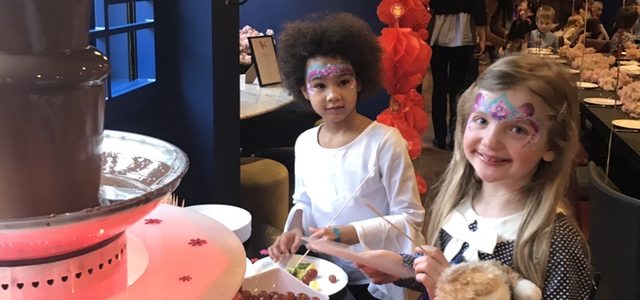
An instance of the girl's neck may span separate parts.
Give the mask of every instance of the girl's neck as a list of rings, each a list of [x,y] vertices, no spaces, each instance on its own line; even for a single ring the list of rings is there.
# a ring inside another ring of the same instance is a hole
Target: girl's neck
[[[350,118],[346,119],[342,122],[338,123],[327,123],[323,124],[318,133],[318,143],[322,146],[328,148],[338,148],[347,145],[360,135],[373,121],[364,116],[357,113]]]
[[[519,212],[523,210],[525,206],[525,202],[516,190],[506,188],[488,183],[483,183],[482,187],[472,200],[472,206],[474,210],[479,216],[491,218],[497,218],[509,216]]]

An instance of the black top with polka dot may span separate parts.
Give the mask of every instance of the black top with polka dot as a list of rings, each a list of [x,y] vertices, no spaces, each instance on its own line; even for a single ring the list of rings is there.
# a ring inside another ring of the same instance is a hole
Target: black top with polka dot
[[[558,214],[553,234],[546,272],[545,281],[543,289],[543,299],[589,299],[592,283],[591,269],[582,235],[577,230],[563,214]],[[479,260],[496,260],[506,265],[513,266],[513,259],[514,241],[497,242],[492,254],[479,252]],[[417,282],[414,277],[397,281],[396,284],[426,293],[423,285]],[[444,250],[452,237],[446,231],[441,230],[439,237],[440,248]],[[413,262],[418,255],[414,254],[402,254],[406,267],[412,268]],[[477,230],[477,220],[469,224],[469,229],[473,231]],[[463,246],[459,253],[453,260],[459,257],[467,249]]]

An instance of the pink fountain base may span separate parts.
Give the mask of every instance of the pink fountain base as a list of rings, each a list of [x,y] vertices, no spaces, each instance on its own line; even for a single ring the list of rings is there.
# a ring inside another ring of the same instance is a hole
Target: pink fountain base
[[[223,225],[201,214],[179,207],[162,204],[149,214],[133,225],[122,235],[107,245],[97,250],[78,257],[51,263],[20,267],[0,267],[0,299],[109,299],[113,300],[130,299],[231,299],[242,284],[246,266],[245,252],[239,239]]]

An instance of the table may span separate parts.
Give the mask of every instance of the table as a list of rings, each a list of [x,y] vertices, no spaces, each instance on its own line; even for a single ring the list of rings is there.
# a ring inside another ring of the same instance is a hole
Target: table
[[[258,83],[254,81],[254,83],[245,83],[245,75],[241,74],[239,79],[240,89],[240,118],[243,119],[254,117],[260,115],[276,110],[293,102],[293,98],[281,84],[272,85],[260,87]]]
[[[603,168],[606,166],[609,149],[609,138],[611,134],[611,144],[609,164],[609,177],[616,186],[625,194],[640,199],[640,186],[637,181],[640,176],[640,133],[615,131],[611,132],[614,128],[611,120],[629,118],[628,114],[621,111],[619,106],[615,107],[605,107],[594,105],[589,105],[581,101],[580,106],[582,129],[585,135],[583,141],[585,148],[589,153],[590,159]],[[593,90],[581,90],[579,95],[581,99],[590,97],[617,98],[614,92],[595,89]]]

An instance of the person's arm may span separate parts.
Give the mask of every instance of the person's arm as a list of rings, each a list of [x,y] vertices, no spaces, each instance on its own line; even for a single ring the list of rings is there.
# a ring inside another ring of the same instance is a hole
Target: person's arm
[[[425,210],[422,205],[418,190],[415,172],[412,161],[409,156],[407,143],[396,129],[386,130],[383,135],[374,138],[381,139],[377,149],[372,149],[376,166],[376,177],[379,177],[384,190],[385,195],[355,196],[359,197],[370,198],[362,201],[367,201],[379,210],[385,217],[386,221],[376,217],[350,223],[355,227],[359,240],[365,248],[376,249],[386,249],[398,251],[410,251],[413,247],[412,242],[397,232],[394,226],[421,243],[423,238],[421,233]],[[389,225],[386,220],[395,225]],[[363,206],[363,210],[370,209]],[[377,200],[372,197],[379,197]]]
[[[478,45],[480,50],[478,56],[484,55],[486,44],[486,34],[488,22],[487,11],[486,12],[485,0],[474,0],[473,16],[474,22],[476,26],[476,33],[478,41]]]
[[[498,10],[498,4],[496,0],[486,0],[485,3],[489,25],[486,35],[487,41],[491,43],[496,47],[501,47],[505,45],[506,28],[501,24],[501,18],[503,14],[503,10]]]
[[[476,31],[478,38],[478,44],[480,51],[477,55],[477,56],[481,56],[485,53],[486,41],[486,32],[487,26],[478,26],[477,28],[476,26]]]
[[[610,38],[607,32],[602,24],[599,24],[599,28],[600,32],[599,39],[605,40],[609,40]]]

